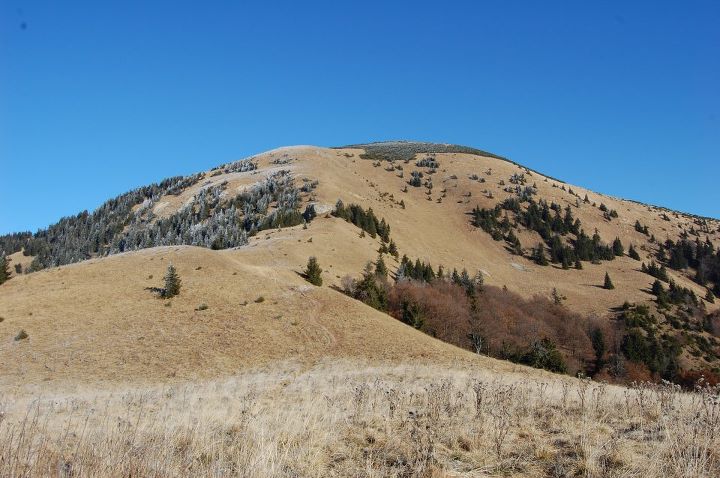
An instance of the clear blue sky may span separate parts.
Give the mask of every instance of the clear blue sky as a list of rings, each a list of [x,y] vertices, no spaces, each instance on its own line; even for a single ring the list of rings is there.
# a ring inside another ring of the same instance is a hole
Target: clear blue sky
[[[501,154],[540,171],[602,192],[720,218],[720,2],[714,1],[584,1],[352,2],[269,2],[1,1],[0,12],[0,233],[41,228],[63,216],[94,208],[112,196],[168,176],[190,173],[278,146],[297,144],[336,145],[390,139],[414,139],[470,145]]]

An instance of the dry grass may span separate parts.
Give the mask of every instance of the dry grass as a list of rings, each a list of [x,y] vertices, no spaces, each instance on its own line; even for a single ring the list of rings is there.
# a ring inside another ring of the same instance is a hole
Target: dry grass
[[[720,472],[720,389],[685,394],[672,387],[643,385],[628,390],[588,381],[552,377],[544,381],[512,374],[500,375],[470,368],[337,362],[317,365],[309,369],[285,363],[271,370],[248,372],[223,380],[111,391],[20,397],[3,396],[0,424],[0,476],[535,476],[717,476]]]

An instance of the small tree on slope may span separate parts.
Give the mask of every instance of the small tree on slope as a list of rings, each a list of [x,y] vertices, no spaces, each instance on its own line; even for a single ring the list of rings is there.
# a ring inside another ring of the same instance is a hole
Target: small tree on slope
[[[307,281],[314,285],[318,286],[322,286],[322,279],[321,274],[322,270],[318,264],[316,257],[311,256],[308,261],[306,269],[304,272]]]
[[[0,285],[7,281],[10,277],[9,261],[7,257],[4,253],[0,255]]]
[[[168,298],[174,297],[179,294],[181,286],[181,280],[174,266],[170,264],[165,275],[164,280],[164,288],[163,297]]]
[[[615,288],[608,273],[606,271],[603,288],[609,290],[611,290]]]

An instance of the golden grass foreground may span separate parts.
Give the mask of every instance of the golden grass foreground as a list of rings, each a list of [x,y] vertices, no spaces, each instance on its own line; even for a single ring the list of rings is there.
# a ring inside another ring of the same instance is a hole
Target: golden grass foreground
[[[110,391],[78,391],[53,395],[0,396],[0,477],[182,476],[313,477],[342,476],[543,476],[720,477],[720,389],[703,388],[688,394],[673,386],[643,384],[627,389],[590,381],[560,377],[536,377],[511,372],[503,374],[461,366],[422,365],[407,363],[374,363],[361,361],[324,361],[309,367],[286,362],[224,379]]]

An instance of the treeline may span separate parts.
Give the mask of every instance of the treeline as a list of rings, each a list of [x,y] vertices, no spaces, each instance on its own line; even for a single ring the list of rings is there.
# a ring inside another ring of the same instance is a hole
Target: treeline
[[[589,319],[571,312],[562,305],[563,297],[556,291],[549,297],[536,296],[526,299],[503,288],[485,285],[481,272],[471,275],[465,270],[445,271],[442,266],[435,268],[428,262],[403,256],[396,274],[391,276],[381,254],[375,263],[369,263],[358,279],[344,277],[342,286],[345,293],[405,323],[442,340],[475,352],[560,373],[582,373],[618,382],[664,379],[683,384],[689,384],[696,371],[681,369],[679,357],[685,346],[692,354],[704,354],[708,363],[720,359],[720,343],[714,338],[706,339],[704,331],[717,337],[720,332],[720,314],[706,315],[691,290],[677,286],[672,280],[669,287],[656,290],[659,302],[667,301],[668,307],[660,309],[668,323],[684,332],[690,343],[682,343],[674,336],[661,331],[658,320],[647,306],[624,304],[617,321]]]
[[[418,329],[442,340],[479,353],[561,373],[585,372],[594,368],[592,343],[589,335],[590,325],[587,320],[547,298],[537,297],[527,300],[505,289],[484,285],[482,273],[471,274],[466,270],[444,271],[442,267],[434,268],[428,263],[403,256],[397,276],[390,278],[384,265],[377,267],[378,262],[369,264],[358,279],[343,278],[343,289],[345,293]]]
[[[658,261],[665,263],[672,269],[679,270],[690,268],[694,270],[693,280],[700,285],[708,287],[714,291],[715,295],[720,295],[720,250],[716,250],[707,236],[705,242],[697,238],[693,242],[684,237],[677,241],[673,241],[669,239],[659,246],[657,257]]]
[[[77,215],[63,218],[46,229],[41,229],[26,240],[20,247],[24,249],[24,255],[36,256],[31,265],[30,271],[76,262],[107,253],[113,242],[127,226],[151,209],[157,200],[164,195],[176,195],[205,177],[200,173],[186,177],[173,177],[156,184],[141,187],[112,199],[106,202],[93,212],[84,211]]]
[[[28,272],[75,262],[93,257],[157,246],[174,245],[193,245],[217,249],[241,246],[247,243],[248,237],[264,229],[293,226],[311,221],[315,216],[314,206],[308,205],[302,212],[300,195],[303,191],[310,192],[318,182],[306,182],[301,190],[297,188],[291,175],[286,171],[279,171],[253,187],[231,198],[226,197],[226,183],[201,189],[184,207],[167,217],[156,217],[152,209],[160,198],[168,194],[178,194],[204,177],[203,173],[187,177],[170,178],[160,183],[140,188],[108,201],[92,213],[84,212],[76,216],[64,218],[57,223],[34,234],[20,233],[0,237],[0,249],[12,253],[23,249],[25,255],[34,256]],[[249,159],[222,166],[222,171],[241,172],[255,170],[257,165]]]
[[[658,376],[666,380],[677,381],[681,371],[678,361],[682,348],[676,338],[666,334],[660,334],[657,325],[658,321],[646,305],[635,305],[625,304],[619,318],[625,329],[621,343],[622,358],[644,366],[647,372],[645,373],[636,367],[632,371],[635,375],[631,378],[642,380],[654,376]],[[627,373],[624,361],[614,357],[610,364],[612,374],[616,375]]]
[[[110,253],[114,253],[151,247],[169,245],[192,245],[216,249],[232,248],[247,244],[248,238],[261,230],[298,225],[315,217],[314,208],[309,204],[303,214],[300,210],[300,192],[295,185],[292,176],[286,171],[279,171],[258,184],[230,199],[224,199],[223,194],[226,187],[226,183],[203,189],[193,197],[189,204],[169,217],[159,219],[151,223],[140,221],[131,225],[128,231],[117,238],[110,248]]]
[[[611,260],[624,254],[624,247],[619,238],[615,239],[612,245],[604,244],[596,230],[592,237],[588,236],[582,228],[581,220],[573,216],[570,205],[563,210],[557,203],[548,204],[544,199],[537,202],[530,198],[526,200],[528,206],[524,207],[518,198],[509,198],[491,209],[475,207],[472,212],[472,225],[480,228],[491,235],[494,240],[505,240],[511,252],[517,255],[523,255],[522,245],[513,231],[520,225],[539,234],[544,242],[531,250],[530,258],[540,265],[546,265],[550,262],[562,264],[565,269],[573,265],[581,269],[580,261],[592,261]],[[575,235],[574,239],[566,240],[562,238],[568,235]],[[549,253],[549,262],[546,254],[546,247]],[[513,214],[512,221],[509,213]]]
[[[390,243],[390,226],[386,223],[385,219],[378,219],[371,208],[366,210],[357,204],[351,204],[347,206],[339,199],[331,215],[341,218],[351,223],[360,228],[367,233],[373,238],[380,236],[383,242]]]

